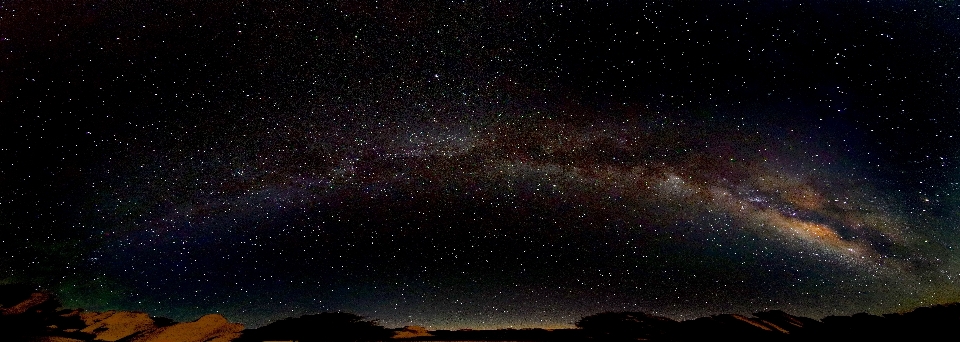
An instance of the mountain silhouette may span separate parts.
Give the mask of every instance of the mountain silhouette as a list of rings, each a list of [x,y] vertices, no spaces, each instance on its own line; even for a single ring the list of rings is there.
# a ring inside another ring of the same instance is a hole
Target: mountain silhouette
[[[228,322],[223,316],[216,314],[206,315],[192,322],[178,323],[165,318],[152,317],[145,313],[120,311],[88,312],[77,309],[62,309],[60,301],[51,293],[43,291],[36,291],[24,285],[0,285],[0,341],[40,341],[73,342],[100,341],[143,342],[224,342],[236,340],[244,329],[243,325]]]
[[[315,315],[307,315],[296,318],[288,318],[272,323],[260,328],[245,331],[239,341],[290,340],[305,342],[352,342],[389,340],[395,334],[392,330],[382,327],[374,321],[366,321],[360,316],[349,313],[337,312],[335,313],[322,313]]]
[[[846,316],[829,316],[819,320],[791,315],[781,311],[769,311],[754,313],[752,317],[735,314],[724,314],[678,322],[671,319],[638,312],[606,312],[585,317],[576,323],[591,341],[634,341],[639,340],[662,341],[694,341],[717,340],[758,341],[849,341],[854,340],[893,341],[933,340],[941,336],[950,336],[955,326],[960,323],[960,302],[919,308],[911,312],[878,316],[862,313]]]
[[[735,340],[740,341],[849,341],[854,340],[891,341],[935,340],[951,334],[960,321],[960,303],[944,304],[918,308],[910,312],[879,315],[860,313],[849,316],[829,316],[820,320],[792,315],[777,310],[760,312],[747,316],[736,314],[724,314],[682,321],[640,312],[605,312],[583,317],[575,323],[577,329],[432,330],[417,326],[389,329],[355,314],[340,312],[315,314],[280,320],[256,329],[248,329],[217,314],[206,315],[192,322],[179,322],[141,312],[116,311],[88,312],[81,309],[65,309],[52,293],[17,284],[0,286],[0,341],[90,342],[94,341],[139,342],[175,341],[180,342],[275,341],[280,340],[310,342],[421,341],[594,341],[598,342]]]

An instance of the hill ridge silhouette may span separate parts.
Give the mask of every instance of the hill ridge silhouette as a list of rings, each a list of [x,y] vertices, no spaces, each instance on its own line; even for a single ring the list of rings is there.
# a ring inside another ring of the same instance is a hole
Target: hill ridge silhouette
[[[819,320],[790,314],[779,310],[761,311],[748,316],[737,314],[722,314],[681,321],[641,312],[603,312],[583,317],[575,323],[577,328],[549,330],[537,328],[486,330],[430,330],[416,326],[391,329],[358,315],[342,312],[329,312],[282,319],[256,329],[244,329],[243,325],[230,322],[220,314],[209,314],[191,322],[179,322],[134,311],[87,312],[82,309],[65,309],[53,293],[15,284],[0,286],[0,339],[7,341],[48,341],[71,342],[106,341],[141,342],[162,341],[203,342],[288,340],[307,341],[520,341],[686,341],[733,339],[744,341],[847,341],[851,340],[896,341],[931,339],[951,333],[960,320],[960,302],[920,307],[908,312],[877,315],[859,313],[848,316],[828,316]]]

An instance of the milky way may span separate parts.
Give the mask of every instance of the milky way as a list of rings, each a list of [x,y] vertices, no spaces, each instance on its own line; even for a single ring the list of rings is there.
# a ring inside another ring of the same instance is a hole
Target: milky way
[[[681,318],[776,309],[807,316],[896,311],[959,299],[957,150],[960,76],[957,4],[763,4],[703,2],[629,4],[456,2],[409,4],[346,1],[328,4],[285,3],[2,5],[0,106],[4,114],[0,198],[2,237],[0,283],[23,282],[55,290],[68,304],[94,310],[140,310],[185,321],[213,311],[254,327],[289,316],[344,310],[379,320],[385,326],[421,325],[433,328],[568,327],[580,317],[602,311],[631,310]]]

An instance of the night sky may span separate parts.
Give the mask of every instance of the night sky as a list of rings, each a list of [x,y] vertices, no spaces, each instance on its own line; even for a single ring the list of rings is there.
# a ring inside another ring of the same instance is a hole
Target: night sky
[[[418,324],[433,329],[571,326],[579,317],[603,311],[641,311],[679,319],[776,309],[816,318],[834,314],[895,312],[960,299],[960,5],[952,1],[614,1],[378,1],[79,1],[0,1],[0,283],[26,283],[55,291],[69,308],[137,310],[186,321],[214,311],[253,328],[286,317],[329,311],[355,312],[391,327]]]

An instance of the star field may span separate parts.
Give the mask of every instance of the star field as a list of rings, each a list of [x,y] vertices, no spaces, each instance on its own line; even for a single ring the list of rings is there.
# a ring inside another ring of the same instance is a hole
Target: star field
[[[550,2],[448,1],[425,3],[381,1],[225,1],[219,2],[83,1],[61,4],[14,2],[0,7],[0,283],[25,282],[54,290],[70,305],[93,310],[137,310],[185,321],[213,311],[254,328],[285,317],[332,311],[355,312],[388,326],[421,325],[433,329],[528,327],[570,327],[579,317],[603,311],[640,311],[677,318],[777,309],[804,316],[899,311],[922,305],[960,301],[958,122],[960,111],[960,6],[949,1],[903,2]]]

